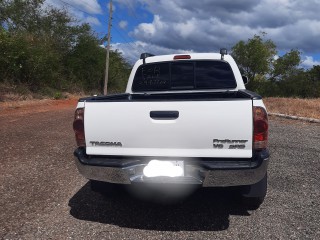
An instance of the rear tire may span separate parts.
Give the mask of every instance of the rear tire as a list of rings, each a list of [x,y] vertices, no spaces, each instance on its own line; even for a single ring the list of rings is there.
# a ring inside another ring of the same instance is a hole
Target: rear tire
[[[263,179],[259,181],[259,182],[252,185],[244,186],[242,188],[242,204],[246,207],[251,210],[255,210],[258,209],[263,202],[267,192],[267,172]]]

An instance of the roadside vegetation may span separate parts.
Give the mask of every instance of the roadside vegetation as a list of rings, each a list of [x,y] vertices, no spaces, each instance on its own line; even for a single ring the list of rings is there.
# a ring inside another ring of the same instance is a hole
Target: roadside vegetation
[[[72,18],[66,9],[57,9],[53,7],[44,7],[44,0],[1,0],[0,6],[0,101],[9,100],[18,100],[47,97],[58,99],[68,97],[67,93],[80,94],[102,94],[106,56],[105,48],[99,46],[105,41],[106,36],[98,36],[88,24],[83,24]],[[260,94],[264,97],[320,98],[320,66],[314,66],[310,69],[301,69],[301,52],[297,49],[293,49],[279,56],[276,45],[271,39],[267,39],[266,33],[262,33],[244,41],[240,41],[232,47],[231,54],[238,64],[242,73],[248,76],[250,81],[247,88]],[[108,89],[108,93],[124,92],[131,66],[117,50],[111,51]]]
[[[295,116],[311,118],[320,119],[320,98],[316,99],[310,99],[288,98],[282,98],[270,97],[268,98],[264,98],[263,100],[267,108],[268,112],[278,113],[290,115]]]
[[[105,40],[98,37],[88,24],[81,24],[71,17],[67,11],[50,7],[44,8],[44,0],[2,0],[0,6],[0,98],[14,98],[18,96],[25,98],[48,96],[58,99],[65,97],[64,92],[71,92],[102,93],[106,54],[105,49],[99,46]],[[110,55],[109,92],[123,92],[130,70],[130,66],[118,51],[112,51]]]
[[[252,38],[245,41],[238,42],[232,49],[231,55],[233,56],[239,67],[241,72],[249,78],[249,83],[246,88],[256,92],[265,97],[283,97],[316,98],[320,98],[320,66],[314,66],[310,69],[305,69],[301,68],[301,52],[297,49],[293,49],[285,53],[281,56],[278,56],[275,43],[271,40],[266,38],[266,33],[261,33],[261,35],[256,35]]]

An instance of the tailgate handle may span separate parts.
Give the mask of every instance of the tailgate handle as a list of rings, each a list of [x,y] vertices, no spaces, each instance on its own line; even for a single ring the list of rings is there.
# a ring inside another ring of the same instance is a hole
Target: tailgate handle
[[[173,120],[178,118],[179,116],[179,111],[150,111],[150,118],[154,119],[155,120]]]

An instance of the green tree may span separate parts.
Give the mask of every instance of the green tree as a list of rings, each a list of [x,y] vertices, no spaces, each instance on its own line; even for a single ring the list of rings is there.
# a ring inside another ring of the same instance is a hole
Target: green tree
[[[270,75],[269,79],[272,81],[278,81],[289,78],[290,76],[294,75],[298,72],[300,63],[301,63],[301,59],[300,55],[301,53],[297,50],[291,50],[290,52],[286,53],[282,56],[277,59],[273,62],[273,67],[271,71],[270,70]]]
[[[102,93],[103,91],[105,63],[106,59],[106,52],[105,48],[99,46],[99,41],[94,35],[90,35],[90,32],[84,32],[78,39],[76,45],[68,56],[66,65],[70,75],[70,79],[72,79],[73,86],[77,86],[88,91],[92,90],[96,93]],[[110,59],[108,87],[111,93],[123,92],[125,88],[131,68],[122,56],[120,52],[116,51],[110,51]]]
[[[271,65],[274,59],[274,55],[276,54],[276,47],[274,43],[270,40],[264,40],[260,35],[254,35],[254,37],[250,39],[246,42],[242,41],[238,42],[235,46],[232,47],[232,52],[231,54],[237,63],[239,67],[242,74],[246,75],[251,83],[249,84],[253,85],[256,75],[264,75],[268,73],[271,69]]]
[[[317,81],[319,75],[318,68],[314,67],[312,70],[306,71],[299,67],[301,60],[301,54],[299,50],[292,50],[279,57],[276,58],[276,45],[270,40],[265,40],[260,36],[256,35],[252,38],[247,40],[247,42],[241,41],[236,44],[232,49],[232,55],[238,64],[241,72],[249,77],[249,81],[248,88],[265,96],[278,96],[287,97],[291,96],[302,97],[314,97],[319,95],[319,81]]]
[[[318,65],[314,65],[313,67],[306,72],[306,77],[309,81],[312,89],[312,97],[320,97],[320,66]]]
[[[0,2],[0,50],[2,54],[0,56],[0,82],[4,82],[15,85],[23,85],[33,91],[41,91],[49,94],[53,93],[57,90],[83,90],[96,93],[101,92],[104,74],[105,64],[105,49],[99,46],[99,39],[88,24],[80,24],[70,16],[66,10],[51,8],[45,8],[43,5],[44,0],[4,0]],[[129,73],[130,67],[123,58],[120,53],[116,51],[112,51],[110,55],[110,92],[118,92],[124,90]]]
[[[11,32],[19,32],[23,31],[28,32],[36,32],[39,28],[42,18],[41,13],[45,10],[41,7],[43,4],[44,0],[2,0],[0,3],[0,8],[2,15],[0,19],[1,25],[6,25],[6,28]]]
[[[100,92],[101,84],[104,75],[105,59],[105,52],[103,48],[99,47],[97,39],[88,31],[82,33],[77,40],[77,43],[71,51],[66,60],[66,71],[67,71],[73,87],[83,89],[88,91],[93,89]]]
[[[110,93],[117,92],[124,92],[127,84],[128,78],[130,74],[131,70],[131,67],[120,52],[116,50],[115,51],[111,51],[110,56],[110,63],[109,70],[110,68],[109,75],[108,88],[110,88]]]

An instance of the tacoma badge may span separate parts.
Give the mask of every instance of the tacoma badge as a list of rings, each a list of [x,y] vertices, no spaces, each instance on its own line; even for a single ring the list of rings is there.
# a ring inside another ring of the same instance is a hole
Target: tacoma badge
[[[122,143],[120,142],[103,142],[95,141],[91,141],[89,142],[93,145],[91,146],[99,146],[114,147],[122,147]]]

